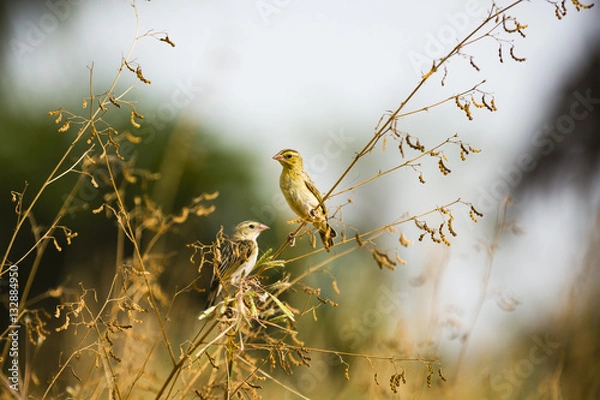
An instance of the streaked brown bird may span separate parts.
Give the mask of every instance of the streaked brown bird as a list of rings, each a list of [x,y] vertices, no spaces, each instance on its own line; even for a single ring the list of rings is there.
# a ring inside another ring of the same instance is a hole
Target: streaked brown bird
[[[238,224],[234,229],[233,233],[229,239],[227,239],[221,252],[221,259],[214,271],[210,286],[210,290],[205,309],[212,307],[215,303],[224,286],[237,285],[241,280],[249,275],[255,266],[258,254],[258,248],[257,239],[261,232],[270,228],[260,223],[253,221],[245,221]]]

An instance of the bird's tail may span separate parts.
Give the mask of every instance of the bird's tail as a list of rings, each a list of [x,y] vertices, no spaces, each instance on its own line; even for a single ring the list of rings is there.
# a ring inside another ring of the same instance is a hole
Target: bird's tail
[[[329,253],[331,247],[334,245],[334,238],[337,237],[337,233],[326,221],[322,221],[317,227],[318,230],[325,248]]]
[[[220,280],[218,279],[214,279],[211,283],[211,285],[206,303],[204,309],[206,310],[211,307],[215,305],[217,297],[220,293],[221,289]]]

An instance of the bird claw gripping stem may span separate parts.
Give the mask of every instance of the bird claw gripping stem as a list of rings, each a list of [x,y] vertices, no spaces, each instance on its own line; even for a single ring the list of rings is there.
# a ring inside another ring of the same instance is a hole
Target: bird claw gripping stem
[[[288,242],[291,247],[295,246],[295,244],[296,238],[292,232],[290,232],[287,237]]]

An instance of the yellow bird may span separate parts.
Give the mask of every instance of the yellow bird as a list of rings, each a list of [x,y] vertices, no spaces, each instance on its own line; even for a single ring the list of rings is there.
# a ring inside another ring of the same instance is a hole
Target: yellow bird
[[[322,196],[313,181],[304,170],[302,157],[296,150],[290,149],[283,149],[272,158],[278,161],[283,167],[280,177],[280,187],[286,200],[292,211],[302,218],[304,218],[311,222],[318,230],[326,250],[329,251],[330,247],[334,245],[334,239],[337,235],[336,231],[329,225],[327,218],[327,210],[325,205],[322,201]]]
[[[210,290],[205,309],[213,306],[217,297],[221,292],[224,285],[235,285],[239,284],[240,280],[248,276],[251,272],[256,264],[258,253],[257,237],[270,227],[254,221],[244,221],[237,225],[234,229],[232,236],[227,240],[221,253],[221,261],[216,267],[210,285]]]

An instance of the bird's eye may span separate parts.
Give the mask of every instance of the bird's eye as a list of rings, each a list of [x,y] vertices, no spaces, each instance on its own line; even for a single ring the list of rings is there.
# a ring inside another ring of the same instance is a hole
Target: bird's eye
[[[254,229],[256,227],[255,224],[251,224],[249,225],[250,229]]]
[[[292,158],[292,155],[288,153],[288,155],[287,153],[284,157],[289,160],[290,159]]]

